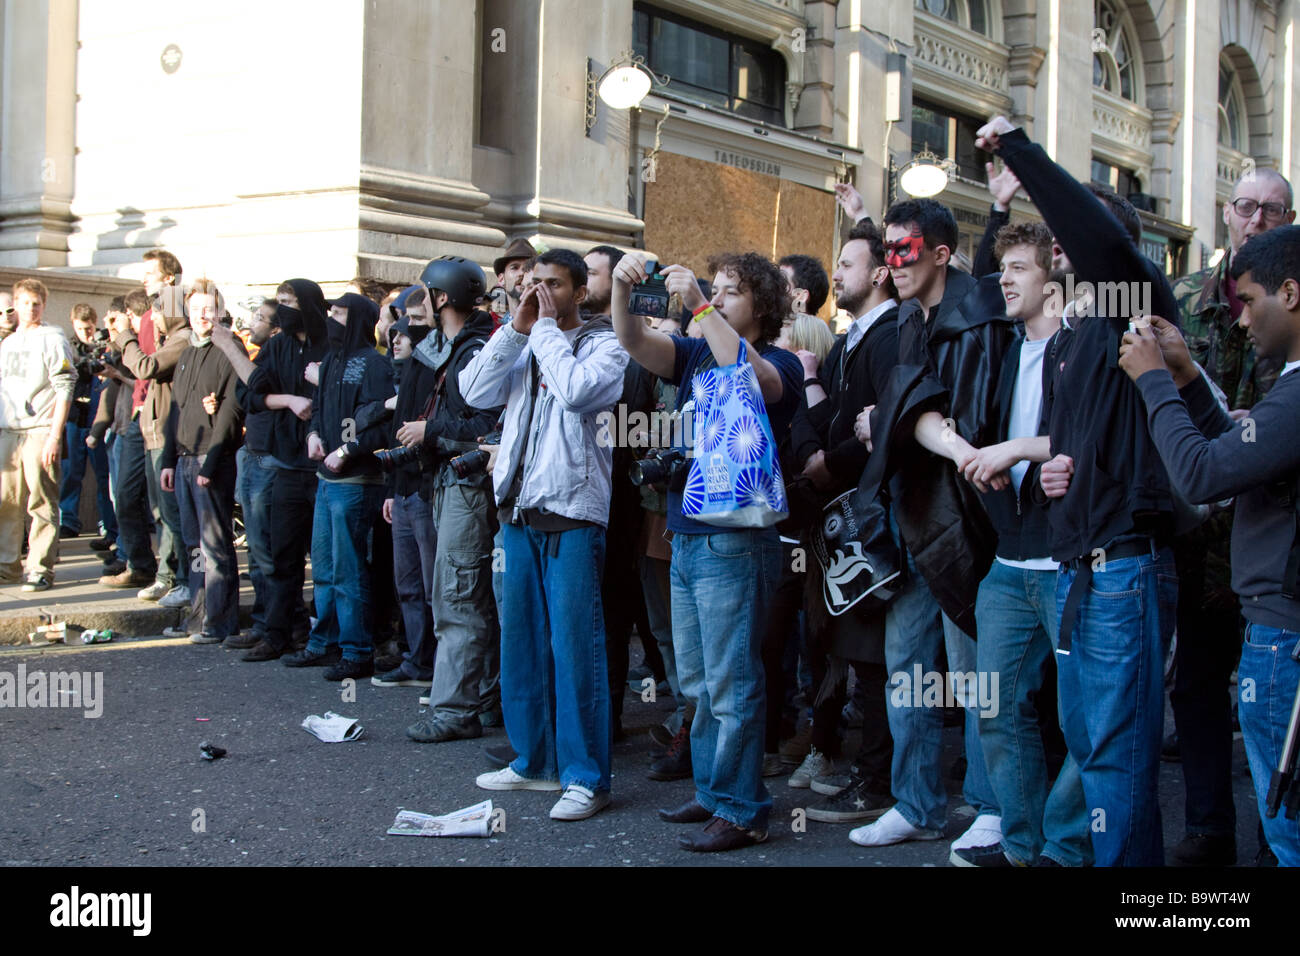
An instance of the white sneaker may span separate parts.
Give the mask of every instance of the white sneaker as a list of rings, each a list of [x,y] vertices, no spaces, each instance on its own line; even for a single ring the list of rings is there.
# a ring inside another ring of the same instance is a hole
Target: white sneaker
[[[833,769],[833,761],[814,747],[788,780],[788,787],[802,789],[810,788],[813,778],[831,773]]]
[[[951,851],[970,848],[993,846],[1000,843],[1003,836],[1000,816],[991,814],[979,814],[969,828],[951,844]]]
[[[481,789],[501,791],[526,790],[557,792],[563,789],[558,781],[525,778],[516,773],[509,765],[499,770],[482,774],[476,778],[475,783]]]
[[[580,785],[569,785],[565,790],[563,795],[550,811],[551,820],[574,821],[589,818],[609,804],[611,798],[607,790],[596,793]]]
[[[431,705],[431,694],[420,695],[418,699],[418,705],[426,707]]]
[[[186,628],[182,626],[178,627],[169,626],[164,628],[163,633],[164,637],[170,639],[177,639],[188,638],[191,632]]]
[[[159,580],[137,592],[138,599],[145,601],[154,602],[159,600],[171,590],[167,585]]]
[[[188,586],[177,586],[172,588],[162,597],[158,601],[159,606],[172,608],[189,607],[191,603],[191,593]]]
[[[915,840],[937,840],[942,838],[943,831],[914,827],[900,814],[896,807],[892,807],[882,816],[871,824],[853,829],[849,834],[850,841],[862,846],[885,846]]]

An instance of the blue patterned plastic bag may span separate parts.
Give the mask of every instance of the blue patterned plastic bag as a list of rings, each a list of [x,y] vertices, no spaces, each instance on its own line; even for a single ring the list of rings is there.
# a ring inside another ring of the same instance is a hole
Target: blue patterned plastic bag
[[[746,344],[742,339],[736,364],[699,371],[692,379],[694,451],[683,493],[682,516],[709,524],[732,528],[757,528],[773,526],[787,517],[788,506],[773,433],[753,368],[747,360]]]

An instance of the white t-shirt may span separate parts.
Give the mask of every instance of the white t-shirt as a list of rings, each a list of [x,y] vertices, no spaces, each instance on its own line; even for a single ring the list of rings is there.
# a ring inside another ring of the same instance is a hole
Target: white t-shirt
[[[1021,345],[1018,376],[1012,396],[1012,408],[1008,426],[1007,440],[1037,436],[1042,409],[1042,366],[1049,337],[1036,340],[1025,339]],[[998,562],[1008,566],[1030,570],[1058,570],[1059,564],[1048,557],[1019,561],[997,557]],[[1010,467],[1010,474],[1013,486],[1018,494],[1030,464],[1023,460]]]

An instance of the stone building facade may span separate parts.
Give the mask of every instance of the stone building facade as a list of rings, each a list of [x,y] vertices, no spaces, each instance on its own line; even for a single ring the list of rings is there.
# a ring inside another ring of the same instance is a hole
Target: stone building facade
[[[178,253],[190,277],[206,273],[237,293],[266,291],[289,275],[315,276],[332,293],[356,273],[405,282],[432,256],[463,253],[486,265],[513,236],[582,249],[598,242],[672,248],[688,261],[720,243],[777,254],[811,250],[830,262],[840,227],[829,191],[836,179],[851,178],[877,213],[897,190],[895,171],[925,148],[952,162],[955,173],[941,198],[956,210],[968,252],[981,233],[988,202],[972,132],[990,113],[1009,113],[1075,175],[1108,181],[1143,205],[1146,251],[1173,272],[1199,267],[1223,241],[1218,204],[1251,163],[1293,173],[1297,165],[1295,47],[1300,0],[317,0],[310,5],[259,2],[0,0],[0,267],[108,275],[137,276],[143,250],[161,244]],[[618,112],[597,101],[589,127],[589,83],[626,51],[642,56],[662,78],[638,109]]]

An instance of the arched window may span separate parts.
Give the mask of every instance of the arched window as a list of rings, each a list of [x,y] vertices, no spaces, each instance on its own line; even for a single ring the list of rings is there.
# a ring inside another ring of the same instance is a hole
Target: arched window
[[[1245,151],[1247,142],[1245,98],[1240,77],[1226,56],[1221,56],[1219,63],[1218,96],[1218,144],[1235,150]]]
[[[1141,103],[1141,63],[1135,28],[1127,9],[1113,0],[1096,0],[1093,39],[1093,85],[1132,102]]]
[[[982,35],[991,37],[988,0],[914,0],[914,7],[938,18],[943,19]]]

